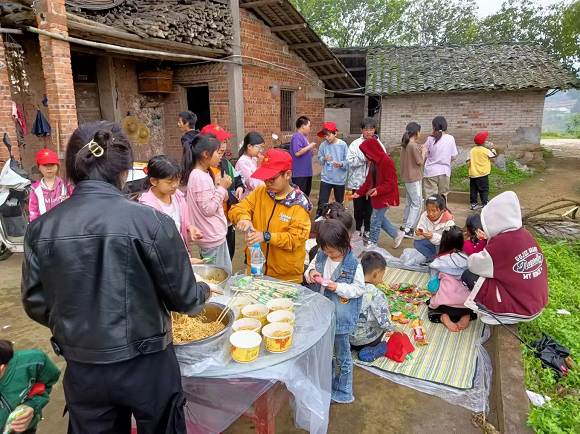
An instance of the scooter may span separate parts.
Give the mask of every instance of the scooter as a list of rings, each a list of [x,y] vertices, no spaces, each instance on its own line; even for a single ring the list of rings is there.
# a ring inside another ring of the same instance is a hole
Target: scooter
[[[280,140],[278,135],[274,134],[272,134],[272,139],[273,139],[275,143],[274,148],[277,149],[281,149],[287,152],[291,151],[290,150],[290,142],[284,142],[283,144],[281,140]]]
[[[9,160],[6,161],[0,173],[0,261],[7,259],[14,253],[22,253],[24,250],[24,237],[28,224],[28,216],[25,210],[25,206],[28,202],[31,189],[31,182],[28,178],[28,173],[22,169],[19,162],[15,160],[11,152],[12,146],[8,135],[4,134],[3,142],[9,152]]]

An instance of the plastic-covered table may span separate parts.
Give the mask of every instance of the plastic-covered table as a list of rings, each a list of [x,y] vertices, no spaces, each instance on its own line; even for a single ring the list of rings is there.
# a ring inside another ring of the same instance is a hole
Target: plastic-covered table
[[[274,415],[289,398],[285,388],[291,393],[290,402],[293,408],[296,426],[316,434],[326,434],[328,424],[332,377],[331,370],[335,328],[334,305],[327,298],[300,286],[300,294],[296,302],[303,305],[293,307],[296,318],[292,347],[286,353],[274,354],[267,352],[262,344],[258,359],[252,363],[242,364],[231,360],[229,339],[230,333],[219,342],[208,343],[198,347],[176,346],[176,353],[181,367],[183,388],[188,402],[186,410],[189,434],[220,433],[242,415],[255,421],[257,433],[274,433]],[[224,303],[229,299],[229,290],[223,298],[213,297],[212,301]]]

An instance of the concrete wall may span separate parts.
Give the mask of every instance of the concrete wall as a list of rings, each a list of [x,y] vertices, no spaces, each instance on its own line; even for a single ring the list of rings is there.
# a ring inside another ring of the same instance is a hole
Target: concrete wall
[[[524,144],[520,138],[525,137],[527,142],[535,141],[538,146],[540,137],[537,133],[541,127],[545,96],[546,92],[539,90],[517,91],[436,93],[405,96],[391,96],[382,98],[381,125],[380,137],[382,141],[390,146],[398,145],[408,123],[414,121],[422,125],[422,143],[432,131],[431,122],[436,115],[445,116],[448,122],[448,133],[454,136],[458,146],[473,146],[473,138],[479,132],[489,130],[489,140],[502,147]]]
[[[249,56],[296,70],[301,71],[304,76],[277,70],[275,66],[248,60],[243,62],[252,62],[260,66],[243,66],[244,132],[258,131],[265,137],[267,147],[272,145],[271,135],[275,133],[284,141],[289,140],[294,131],[286,132],[280,131],[280,92],[273,92],[272,87],[296,91],[296,117],[304,115],[310,118],[313,126],[310,140],[322,141],[315,135],[324,122],[324,92],[316,85],[319,81],[315,73],[307,67],[305,62],[295,54],[289,51],[286,43],[273,34],[267,26],[249,11],[240,10],[241,24],[241,47],[242,55]],[[212,123],[217,123],[226,129],[230,129],[227,71],[225,64],[204,64],[206,65],[180,67],[175,69],[174,80],[176,92],[165,98],[166,147],[169,153],[177,157],[181,156],[180,132],[175,126],[178,113],[188,106],[184,87],[198,85],[205,85],[209,86],[211,115]],[[237,155],[237,144],[228,143],[228,147]]]
[[[334,122],[342,136],[348,136],[350,131],[351,119],[351,108],[325,108],[324,122]]]
[[[360,136],[360,123],[365,116],[365,97],[335,97],[335,98],[326,98],[326,108],[350,108],[351,112],[350,117],[350,130],[342,132],[346,135],[344,136],[353,135],[357,137]]]

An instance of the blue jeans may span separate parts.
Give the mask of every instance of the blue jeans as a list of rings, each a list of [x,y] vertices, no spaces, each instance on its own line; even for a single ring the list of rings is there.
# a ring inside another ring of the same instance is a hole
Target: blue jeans
[[[336,334],[334,344],[335,356],[333,357],[332,368],[333,377],[331,399],[338,403],[350,403],[354,401],[353,390],[352,392],[353,382],[353,364],[349,339],[349,334]],[[339,371],[336,373],[336,366],[338,366]]]
[[[386,207],[379,209],[373,209],[371,220],[370,235],[370,239],[372,243],[377,244],[379,239],[381,228],[390,235],[393,239],[397,236],[398,232],[397,230],[385,215],[386,211],[390,208]]]
[[[426,257],[428,262],[430,262],[434,260],[436,256],[437,247],[433,244],[427,239],[423,239],[419,240],[414,240],[414,245],[415,249],[419,251],[422,255]]]

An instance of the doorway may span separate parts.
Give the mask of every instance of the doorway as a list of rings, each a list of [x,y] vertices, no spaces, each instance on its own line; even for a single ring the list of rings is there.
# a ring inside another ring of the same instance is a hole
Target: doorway
[[[79,124],[90,122],[99,121],[102,119],[101,114],[99,92],[97,81],[96,68],[97,58],[94,56],[74,53],[71,57],[71,62],[78,120]]]
[[[191,111],[197,115],[196,129],[200,130],[207,125],[211,124],[211,118],[209,94],[209,86],[196,86],[186,88],[187,92],[187,106],[189,111]]]

